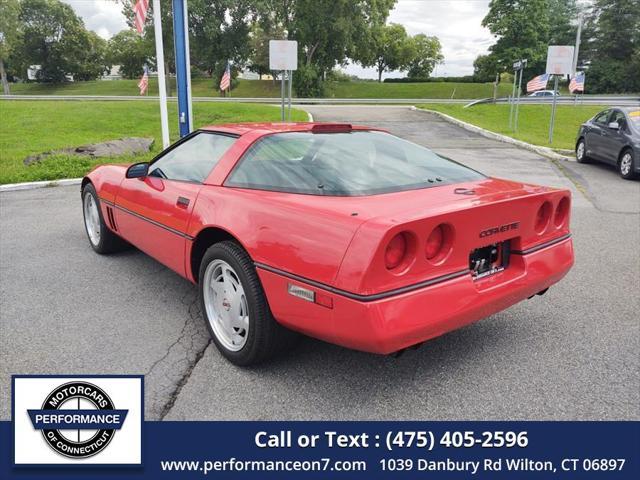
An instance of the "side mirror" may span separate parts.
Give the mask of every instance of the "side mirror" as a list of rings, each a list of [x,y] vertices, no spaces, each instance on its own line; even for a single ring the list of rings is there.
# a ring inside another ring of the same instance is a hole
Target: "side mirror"
[[[148,175],[149,163],[147,162],[137,163],[132,165],[127,169],[126,174],[126,178],[143,178]]]
[[[621,127],[620,126],[618,122],[611,122],[608,124],[608,128],[612,129],[617,130]]]

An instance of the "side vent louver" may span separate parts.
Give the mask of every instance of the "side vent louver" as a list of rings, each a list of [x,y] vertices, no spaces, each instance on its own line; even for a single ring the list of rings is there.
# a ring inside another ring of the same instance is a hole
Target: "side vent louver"
[[[108,221],[110,226],[112,230],[117,231],[117,227],[113,213],[113,209],[109,206],[106,207],[107,211]]]

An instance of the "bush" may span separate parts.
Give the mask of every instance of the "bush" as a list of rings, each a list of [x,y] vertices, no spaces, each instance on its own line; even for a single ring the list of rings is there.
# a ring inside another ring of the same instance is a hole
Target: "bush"
[[[295,90],[296,96],[301,98],[320,97],[324,96],[324,84],[321,76],[315,66],[311,65],[299,65],[298,70],[294,72],[293,79],[293,87]]]

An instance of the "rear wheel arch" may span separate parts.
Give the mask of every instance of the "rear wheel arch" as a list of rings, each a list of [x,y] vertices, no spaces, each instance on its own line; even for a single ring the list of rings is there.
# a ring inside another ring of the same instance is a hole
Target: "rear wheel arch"
[[[190,258],[190,266],[192,277],[197,283],[199,278],[200,265],[205,254],[208,248],[217,243],[224,241],[232,241],[238,245],[250,256],[246,249],[238,239],[231,233],[219,227],[207,227],[198,232],[198,233],[193,241]]]

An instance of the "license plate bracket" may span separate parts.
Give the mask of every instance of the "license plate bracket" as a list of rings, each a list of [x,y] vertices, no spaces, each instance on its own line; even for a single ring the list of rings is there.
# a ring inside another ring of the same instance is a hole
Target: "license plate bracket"
[[[478,248],[470,252],[469,259],[469,268],[475,281],[500,272],[507,268],[509,263],[510,249],[510,241],[506,240]]]

